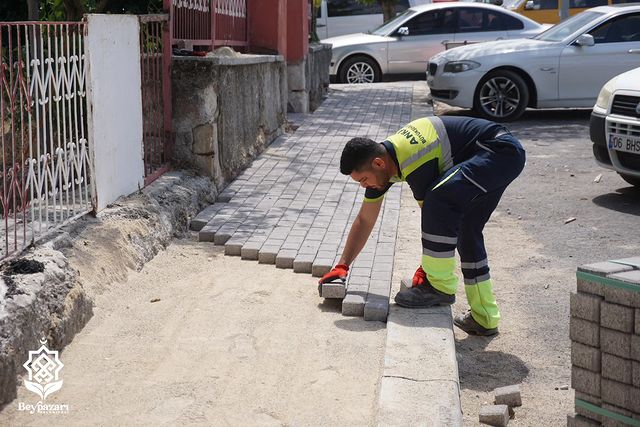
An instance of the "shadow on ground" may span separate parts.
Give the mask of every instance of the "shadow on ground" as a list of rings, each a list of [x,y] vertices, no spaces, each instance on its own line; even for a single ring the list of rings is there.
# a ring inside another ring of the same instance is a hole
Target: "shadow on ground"
[[[593,201],[596,205],[622,213],[635,215],[636,216],[640,216],[640,193],[640,189],[630,186],[629,187],[619,188],[614,192],[603,194],[593,198]]]
[[[519,357],[499,351],[490,351],[484,350],[492,338],[486,337],[469,336],[465,339],[456,341],[456,346],[460,384],[462,389],[466,389],[487,392],[491,391],[498,387],[521,383],[524,378],[528,375],[529,369]]]

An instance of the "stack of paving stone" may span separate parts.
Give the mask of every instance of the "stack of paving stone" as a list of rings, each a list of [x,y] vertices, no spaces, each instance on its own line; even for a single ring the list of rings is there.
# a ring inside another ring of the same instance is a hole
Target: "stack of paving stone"
[[[571,295],[571,321],[570,325],[572,372],[572,386],[575,390],[575,409],[577,414],[568,416],[568,425],[573,426],[603,425],[607,426],[630,425],[640,426],[640,257],[586,265],[578,268],[577,277],[577,293]]]
[[[191,223],[191,229],[199,232],[199,240],[225,246],[225,254],[276,266],[320,277],[329,271],[339,260],[351,225],[359,210],[365,192],[357,183],[338,172],[343,145],[352,137],[364,136],[381,141],[411,118],[411,89],[406,87],[382,84],[370,86],[369,90],[345,88],[333,94],[312,116],[308,116],[293,135],[279,138],[245,170],[220,194],[216,203],[206,208]],[[366,245],[351,267],[346,288],[341,293],[321,296],[342,298],[342,314],[353,316],[364,316],[365,320],[387,320],[402,185],[395,184],[386,194],[380,217]]]

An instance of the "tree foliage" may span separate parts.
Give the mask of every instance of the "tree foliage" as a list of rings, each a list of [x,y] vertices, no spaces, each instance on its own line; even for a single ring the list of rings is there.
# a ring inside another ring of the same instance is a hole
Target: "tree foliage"
[[[162,13],[162,0],[26,0],[0,0],[0,21],[11,21],[36,20],[35,16],[29,17],[29,6],[34,4],[37,11],[37,19],[44,21],[79,21],[85,13],[139,14],[156,13]]]

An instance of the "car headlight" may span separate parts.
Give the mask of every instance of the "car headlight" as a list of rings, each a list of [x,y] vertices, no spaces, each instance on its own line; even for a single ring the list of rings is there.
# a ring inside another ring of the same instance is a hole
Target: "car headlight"
[[[599,94],[596,102],[596,106],[606,110],[609,104],[610,99],[612,94],[615,87],[614,82],[615,78],[607,82],[602,88]]]
[[[444,72],[458,73],[471,70],[479,67],[481,64],[474,61],[466,60],[456,61],[447,62],[444,67]]]

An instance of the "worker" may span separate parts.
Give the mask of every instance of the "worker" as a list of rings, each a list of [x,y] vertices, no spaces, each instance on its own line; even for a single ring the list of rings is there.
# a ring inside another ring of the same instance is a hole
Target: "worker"
[[[422,263],[413,276],[412,287],[398,292],[394,302],[410,309],[454,304],[458,279],[455,273],[455,249],[459,252],[466,296],[471,310],[454,318],[454,324],[469,334],[489,336],[497,333],[500,314],[493,291],[483,234],[483,229],[507,187],[523,170],[525,162],[525,151],[517,139],[502,125],[482,119],[450,116],[421,118],[413,121],[380,143],[367,138],[353,138],[345,145],[340,162],[341,174],[348,175],[366,189],[360,210],[352,225],[339,263],[319,280],[321,284],[339,279],[345,280],[350,266],[365,245],[378,217],[386,191],[396,182],[406,181],[421,210]]]

